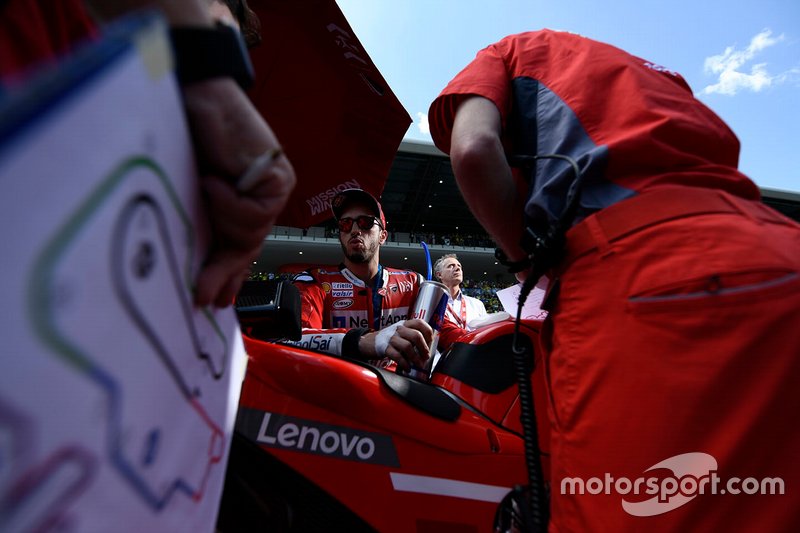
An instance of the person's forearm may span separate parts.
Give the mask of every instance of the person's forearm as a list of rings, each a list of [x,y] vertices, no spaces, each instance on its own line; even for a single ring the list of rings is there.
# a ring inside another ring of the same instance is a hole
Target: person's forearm
[[[342,356],[342,344],[347,330],[342,329],[326,330],[310,330],[304,329],[300,340],[294,341],[286,340],[280,341],[284,344],[289,344],[300,348],[327,353],[333,355],[338,356]]]
[[[454,172],[457,178],[457,182],[465,201],[477,219],[512,261],[522,259],[525,255],[520,246],[523,227],[523,214],[516,188],[502,149],[498,150],[488,147],[473,146],[470,152],[453,164]]]
[[[210,26],[213,22],[208,9],[208,0],[85,0],[86,5],[94,15],[102,21],[108,21],[134,10],[146,8],[157,8],[164,14],[170,25],[193,26]]]
[[[450,155],[455,177],[465,201],[477,219],[512,261],[523,259],[525,254],[520,245],[523,229],[523,206],[500,140],[500,115],[492,102],[483,98],[476,97],[465,101],[460,106],[454,122]]]

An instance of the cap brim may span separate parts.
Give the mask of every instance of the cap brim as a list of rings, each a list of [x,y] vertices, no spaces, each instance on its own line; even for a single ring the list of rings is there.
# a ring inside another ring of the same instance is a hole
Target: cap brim
[[[385,226],[382,214],[382,210],[378,201],[370,194],[360,189],[350,189],[341,192],[335,197],[331,203],[333,213],[336,219],[339,219],[344,211],[350,204],[355,203],[367,206],[373,212],[374,216],[378,217]]]

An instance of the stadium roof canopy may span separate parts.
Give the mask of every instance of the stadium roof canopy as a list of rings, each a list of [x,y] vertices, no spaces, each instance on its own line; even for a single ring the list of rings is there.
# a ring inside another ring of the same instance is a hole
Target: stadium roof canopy
[[[493,245],[486,247],[463,247],[443,244],[443,236],[481,237],[488,240],[488,236],[466,206],[457,187],[448,156],[429,143],[402,141],[393,163],[381,199],[387,220],[388,229],[395,233],[395,242],[388,242],[381,250],[382,263],[389,266],[414,269],[425,274],[427,267],[420,244],[408,241],[410,232],[423,237],[429,245],[433,261],[445,253],[457,252],[468,278],[514,282],[502,267],[495,264]],[[277,228],[264,249],[255,269],[262,272],[276,272],[282,264],[335,264],[341,261],[341,250],[336,238],[326,239],[320,228],[311,228],[304,237],[300,229]],[[800,222],[800,193],[767,189],[762,189],[763,202]],[[437,241],[433,244],[428,234],[436,234]],[[325,225],[333,229],[332,217]]]
[[[430,144],[426,143],[404,141],[399,148],[381,199],[389,223],[398,231],[432,232],[440,234],[459,233],[486,234],[467,208],[456,185],[449,157]],[[800,222],[800,193],[761,188],[764,203]]]

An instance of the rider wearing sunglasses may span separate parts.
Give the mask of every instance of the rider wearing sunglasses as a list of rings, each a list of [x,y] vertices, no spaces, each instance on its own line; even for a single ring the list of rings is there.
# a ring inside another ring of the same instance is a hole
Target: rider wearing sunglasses
[[[296,276],[294,281],[301,294],[303,337],[298,344],[304,347],[368,361],[382,367],[398,366],[406,371],[412,365],[423,366],[428,356],[433,331],[428,324],[420,320],[409,319],[409,313],[418,292],[422,277],[418,272],[394,269],[381,265],[379,258],[380,246],[387,240],[386,221],[381,205],[372,195],[361,189],[346,189],[331,200],[333,214],[339,230],[339,239],[344,257],[343,262],[336,267],[321,267],[310,269]]]
[[[369,231],[376,223],[382,231],[384,228],[380,220],[374,216],[370,215],[361,215],[354,218],[346,217],[337,220],[337,224],[340,232],[348,233],[352,230],[354,223],[361,231]]]

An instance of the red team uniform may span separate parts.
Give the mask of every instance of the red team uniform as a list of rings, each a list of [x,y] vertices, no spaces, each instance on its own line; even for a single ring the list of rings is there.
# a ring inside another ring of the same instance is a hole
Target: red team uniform
[[[474,61],[455,77],[430,107],[429,121],[435,144],[448,153],[457,104],[475,94],[492,100],[501,114],[505,149],[511,155],[561,154],[575,159],[585,179],[576,223],[566,234],[566,257],[549,276],[559,287],[542,335],[551,427],[552,531],[790,531],[800,526],[800,433],[793,422],[800,410],[800,226],[761,203],[757,186],[737,170],[739,142],[722,120],[696,99],[680,75],[609,45],[564,32],[540,31],[510,36],[480,51]],[[529,194],[525,210],[528,226],[542,231],[564,210],[566,190],[576,177],[564,161],[544,160],[527,177]],[[692,482],[713,475],[725,482],[731,480],[782,478],[785,494],[708,493],[692,492]],[[625,478],[631,482],[656,475],[683,482],[686,494],[646,493],[633,494],[625,483],[615,487],[613,480]],[[605,481],[591,492],[570,491],[577,479]]]
[[[422,280],[420,273],[381,266],[376,277],[376,286],[369,287],[342,265],[338,267],[326,267],[311,269],[296,276],[294,282],[301,294],[303,338],[298,344],[303,347],[340,355],[342,339],[348,330],[356,328],[378,330],[408,318]],[[386,358],[381,365],[385,366],[390,360]]]

